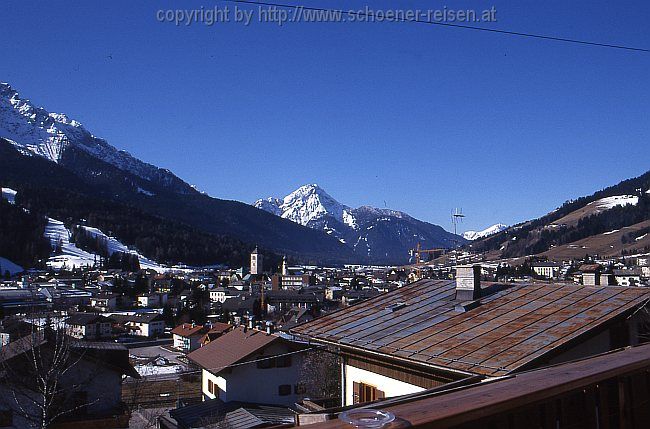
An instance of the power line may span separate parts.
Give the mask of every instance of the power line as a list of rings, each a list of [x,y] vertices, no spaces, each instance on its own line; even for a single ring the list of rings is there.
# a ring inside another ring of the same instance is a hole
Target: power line
[[[624,50],[649,53],[650,49],[608,43],[604,43],[556,36],[523,32],[479,27],[463,24],[425,20],[416,17],[412,18],[402,17],[383,16],[381,21],[402,22],[409,22],[478,31],[494,33],[506,35],[539,39],[560,42],[569,43]],[[266,6],[314,11],[320,11],[329,13],[355,15],[357,18],[362,17],[375,19],[376,15],[372,12],[356,11],[345,11],[341,9],[332,9],[299,5],[293,5],[263,1],[245,0],[220,0],[224,2]]]
[[[281,357],[289,356],[295,354],[308,352],[316,350],[323,347],[312,346],[308,348],[290,352],[259,358],[254,360],[245,361],[223,366],[218,367],[206,368],[202,368],[198,370],[182,371],[182,372],[166,374],[146,374],[141,376],[141,379],[154,378],[158,377],[161,375],[183,375],[203,373],[201,372],[205,370],[212,373],[221,371],[224,369],[236,367],[260,362]]]

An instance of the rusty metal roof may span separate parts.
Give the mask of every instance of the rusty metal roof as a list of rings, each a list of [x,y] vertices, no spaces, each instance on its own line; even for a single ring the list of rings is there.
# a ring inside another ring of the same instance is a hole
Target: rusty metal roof
[[[456,310],[455,282],[446,280],[422,280],[397,290],[298,326],[290,332],[319,341],[337,344],[344,348],[370,352],[427,365],[442,367],[453,370],[494,376],[508,374],[548,355],[562,346],[616,318],[632,311],[650,299],[650,290],[643,288],[605,287],[591,287],[568,284],[519,284],[515,285],[483,284],[484,295],[479,306],[465,311]]]

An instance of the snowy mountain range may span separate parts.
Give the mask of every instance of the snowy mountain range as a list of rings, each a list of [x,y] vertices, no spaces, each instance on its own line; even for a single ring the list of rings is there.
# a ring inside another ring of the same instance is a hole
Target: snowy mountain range
[[[174,187],[174,192],[187,194],[194,190],[168,170],[159,168],[136,159],[127,152],[116,149],[104,140],[95,136],[85,129],[82,124],[69,118],[65,114],[51,113],[40,107],[34,106],[29,100],[21,98],[16,90],[6,83],[0,83],[0,136],[13,142],[22,153],[39,155],[55,163],[63,163],[66,150],[70,148],[81,150],[94,157],[146,180]]]
[[[439,226],[418,220],[403,212],[387,209],[380,209],[367,206],[351,208],[338,202],[316,183],[302,186],[283,198],[268,197],[252,203],[255,207],[313,229],[321,230],[334,237],[353,250],[355,254],[362,255],[376,261],[395,262],[407,262],[409,250],[415,248],[418,243],[427,247],[453,247],[456,243],[463,244],[467,240],[446,231]]]
[[[504,224],[498,223],[480,231],[476,231],[470,230],[463,233],[463,237],[467,240],[471,241],[487,237],[502,231],[508,228],[508,226]]]
[[[267,250],[298,257],[310,262],[352,262],[353,252],[333,237],[256,209],[245,203],[214,198],[200,192],[168,170],[141,161],[94,135],[81,124],[63,114],[49,112],[27,100],[8,84],[0,83],[0,185],[17,190],[27,205],[37,203],[43,216],[65,220],[67,226],[86,218],[100,206],[113,207],[123,213],[133,213],[127,222],[114,215],[104,218],[104,225],[93,225],[109,231],[123,231],[125,235],[116,237],[126,245],[131,246],[140,241],[155,249],[188,249],[172,259],[163,260],[156,254],[146,255],[164,264],[184,263],[207,264],[223,262],[218,260],[202,260],[201,254],[230,255],[243,263],[245,254],[257,245]],[[219,242],[219,250],[213,245],[210,251],[198,252],[190,245],[181,244],[177,238],[198,237],[203,234]],[[155,239],[145,231],[155,223],[163,223],[165,234],[158,234]],[[71,205],[64,199],[71,196],[93,202],[94,210],[88,205]],[[123,222],[136,223],[137,237],[131,227]]]

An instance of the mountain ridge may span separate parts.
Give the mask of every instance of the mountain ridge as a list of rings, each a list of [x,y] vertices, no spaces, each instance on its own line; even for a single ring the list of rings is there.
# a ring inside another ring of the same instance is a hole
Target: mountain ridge
[[[300,187],[283,198],[271,197],[259,199],[252,204],[257,208],[316,230],[320,230],[335,237],[342,243],[348,246],[358,255],[363,255],[376,260],[408,263],[408,252],[420,243],[429,247],[440,247],[451,248],[457,243],[463,244],[467,240],[446,231],[442,227],[418,220],[404,212],[390,209],[375,208],[368,205],[352,208],[340,203],[317,184],[308,184]]]
[[[490,259],[513,258],[535,255],[558,258],[565,257],[583,257],[587,254],[598,254],[602,256],[623,256],[623,252],[628,254],[637,250],[650,251],[650,236],[646,236],[645,222],[650,220],[650,171],[639,176],[627,179],[587,196],[568,201],[561,206],[541,217],[516,224],[490,236],[473,241],[467,246],[474,251],[488,255]],[[618,242],[612,242],[615,237]]]
[[[463,233],[462,236],[469,241],[473,241],[479,239],[484,238],[502,231],[508,227],[507,225],[501,223],[497,223],[479,231],[469,230]]]
[[[15,162],[3,162],[3,169],[0,173],[0,183],[22,192],[23,185],[52,189],[52,194],[71,191],[106,201],[107,205],[116,204],[136,207],[137,211],[171,221],[175,225],[183,224],[216,237],[231,237],[252,246],[256,245],[311,262],[367,262],[358,258],[337,240],[325,234],[276,217],[242,202],[223,200],[200,193],[168,170],[159,168],[134,158],[126,152],[117,149],[88,131],[79,123],[62,114],[53,114],[23,98],[6,83],[0,86],[0,137],[5,145],[3,151]],[[47,210],[59,211],[57,219],[67,218],[62,202],[50,199],[51,207],[41,207],[48,216]],[[118,237],[127,245],[134,244],[124,237]],[[35,198],[34,194],[24,193],[24,198]],[[36,163],[37,158],[51,164]],[[82,208],[74,214],[83,216]],[[18,163],[18,155],[25,159]],[[19,165],[26,165],[19,171]]]

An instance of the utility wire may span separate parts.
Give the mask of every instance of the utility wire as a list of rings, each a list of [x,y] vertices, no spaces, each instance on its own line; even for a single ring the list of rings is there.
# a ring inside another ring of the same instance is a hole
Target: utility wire
[[[141,376],[141,379],[154,378],[167,375],[184,375],[202,373],[203,370],[214,373],[216,371],[220,371],[227,368],[231,368],[255,363],[286,356],[313,351],[323,347],[310,346],[310,348],[269,356],[267,356],[253,360],[245,361],[219,367],[203,368],[196,370],[184,371],[176,373],[164,374],[146,374]]]
[[[389,17],[383,16],[381,21],[402,22],[410,22],[456,28],[461,29],[495,33],[506,35],[539,39],[552,41],[585,45],[625,50],[639,52],[650,53],[650,49],[607,43],[596,42],[555,36],[488,28],[479,27],[463,24],[425,20],[421,19],[417,17],[409,19],[405,17]],[[354,15],[358,17],[376,18],[375,14],[371,12],[357,11],[345,11],[341,9],[333,9],[276,3],[264,1],[244,0],[220,0],[224,2],[266,6],[315,11],[321,11],[331,13]]]

